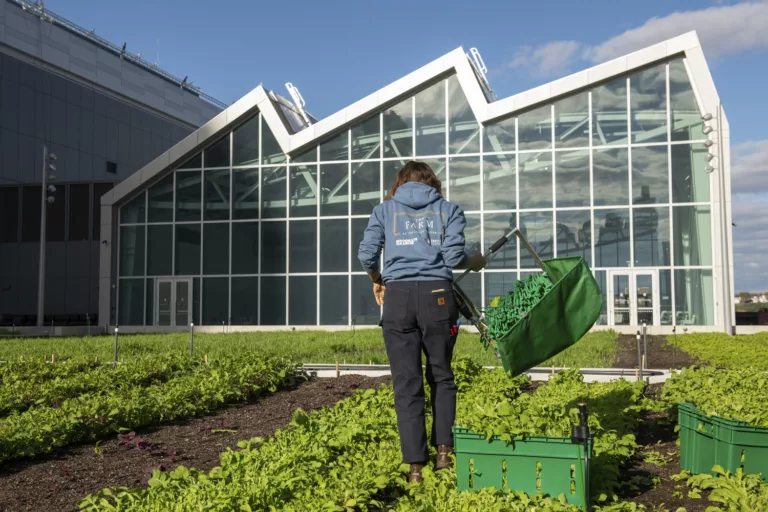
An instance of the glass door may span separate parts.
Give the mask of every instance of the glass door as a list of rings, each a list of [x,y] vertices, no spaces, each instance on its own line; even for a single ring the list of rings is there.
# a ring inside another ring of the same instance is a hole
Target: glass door
[[[155,325],[175,327],[186,326],[190,325],[191,319],[192,287],[191,279],[157,279],[156,296]]]
[[[619,326],[639,326],[645,323],[650,326],[659,325],[658,280],[658,275],[656,271],[643,270],[631,271],[609,271],[609,305],[609,317],[610,325]]]

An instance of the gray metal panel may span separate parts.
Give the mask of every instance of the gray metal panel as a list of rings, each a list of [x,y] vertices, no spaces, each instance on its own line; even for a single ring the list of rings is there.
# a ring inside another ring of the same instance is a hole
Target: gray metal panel
[[[46,279],[61,278],[66,277],[66,248],[67,242],[48,242],[46,245]]]
[[[68,242],[66,245],[66,274],[68,278],[87,278],[90,274],[90,268],[91,242],[85,241],[79,241],[75,242]]]
[[[66,281],[66,301],[64,313],[72,315],[83,315],[96,310],[89,309],[90,303],[90,293],[91,283],[89,278],[74,278],[70,276]]]

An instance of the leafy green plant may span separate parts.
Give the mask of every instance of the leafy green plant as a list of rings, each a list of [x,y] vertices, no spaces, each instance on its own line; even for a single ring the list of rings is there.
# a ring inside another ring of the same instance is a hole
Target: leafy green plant
[[[702,362],[723,368],[740,369],[750,369],[764,371],[768,371],[768,331],[752,335],[729,336],[723,333],[695,333],[668,337],[667,341]]]
[[[709,492],[708,501],[720,504],[707,508],[707,512],[724,512],[759,511],[768,510],[768,483],[762,480],[759,475],[752,475],[744,474],[740,468],[733,475],[717,464],[713,469],[717,476],[708,474],[692,475],[686,471],[672,477],[673,480],[684,482],[694,496],[701,496],[701,492]]]

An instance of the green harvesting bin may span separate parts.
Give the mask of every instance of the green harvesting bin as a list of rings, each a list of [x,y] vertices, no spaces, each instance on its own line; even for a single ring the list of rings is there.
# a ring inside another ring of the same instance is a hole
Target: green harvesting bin
[[[768,428],[753,426],[746,422],[730,420],[715,416],[708,416],[690,403],[678,404],[678,422],[680,426],[680,464],[682,469],[698,474],[709,473],[714,475],[712,468],[718,464],[733,474],[740,467],[745,474],[761,474],[764,481],[768,479]]]
[[[570,504],[585,508],[588,497],[585,492],[584,455],[584,445],[575,443],[569,438],[532,437],[507,443],[494,436],[488,441],[485,436],[462,428],[454,427],[454,451],[456,459],[457,487],[460,492],[492,487],[504,491],[522,491],[529,495],[542,494],[556,497],[562,494]],[[588,443],[591,458],[592,439]]]
[[[599,317],[602,307],[602,294],[594,277],[582,257],[570,257],[540,261],[542,269],[553,282],[553,288],[519,321],[496,343],[504,370],[515,377],[540,364],[574,344],[591,329]]]

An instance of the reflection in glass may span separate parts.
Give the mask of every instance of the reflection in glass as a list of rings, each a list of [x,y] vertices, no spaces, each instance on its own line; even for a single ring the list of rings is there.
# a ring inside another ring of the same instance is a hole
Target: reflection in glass
[[[174,306],[175,322],[175,326],[188,326],[190,322],[190,314],[191,280],[177,280],[175,283],[175,302]]]
[[[143,192],[120,208],[120,222],[125,224],[130,223],[145,223],[145,204],[146,198]],[[84,213],[87,215],[88,207],[88,198],[86,194],[84,199],[85,211]],[[85,217],[86,229],[87,227],[87,217]],[[71,187],[70,194],[71,198],[73,189]],[[88,240],[86,234],[84,239]],[[69,231],[73,231],[71,227]]]
[[[671,146],[672,186],[673,202],[679,203],[688,202],[710,202],[710,176],[705,170],[707,163],[706,159],[707,147],[703,144],[677,144]]]
[[[548,105],[543,107],[530,111],[518,117],[518,149],[521,151],[527,150],[552,148],[552,107]]]
[[[148,227],[148,245],[147,256],[148,262],[147,275],[158,276],[168,276],[172,274],[172,260],[173,232],[172,225],[152,225]]]
[[[155,280],[150,278],[146,280],[145,293],[145,314],[144,325],[149,326],[154,325],[154,297],[155,293],[154,288],[155,284]]]
[[[483,149],[483,153],[500,152],[508,152],[516,150],[515,143],[515,118],[508,118],[488,125],[484,128]]]
[[[553,236],[554,230],[552,212],[521,212],[519,216],[519,226],[521,231],[541,259],[549,259],[554,257],[554,243]],[[521,247],[520,254],[520,268],[537,268],[537,265],[528,251],[523,247]]]
[[[584,148],[589,147],[589,94],[585,92],[565,98],[555,103],[554,107],[555,117],[555,148]]]
[[[211,168],[230,167],[230,139],[228,134],[203,151],[203,160],[205,168]]]
[[[289,167],[290,177],[290,206],[289,217],[313,217],[317,216],[317,165],[293,165]]]
[[[704,124],[702,118],[688,74],[682,59],[678,59],[669,63],[669,81],[672,130],[672,140],[694,140],[706,138],[703,132]]]
[[[351,267],[353,272],[364,271],[358,257],[359,247],[363,239],[365,229],[367,228],[369,222],[369,218],[353,218],[351,222],[352,235],[351,239],[350,256],[352,264]]]
[[[143,276],[144,272],[145,226],[120,226],[120,247],[119,262],[120,260],[119,273],[120,276]]]
[[[349,159],[349,134],[346,130],[320,144],[320,161],[345,161]]]
[[[289,223],[290,237],[289,248],[290,246],[289,259],[290,263],[289,272],[293,273],[310,272],[317,272],[317,223],[314,219],[308,221],[292,221]]]
[[[668,146],[653,146],[651,147],[633,147],[631,152],[632,172],[633,204],[661,204],[669,202]]]
[[[258,325],[259,286],[259,277],[233,277],[231,280],[231,307],[232,325]]]
[[[626,144],[628,135],[627,97],[626,78],[620,78],[604,84],[592,90],[592,131],[593,145],[598,146],[617,144]]]
[[[514,209],[516,205],[516,163],[514,155],[487,155],[483,157],[483,198],[485,210],[495,210]]]
[[[582,256],[586,263],[591,266],[591,214],[589,210],[567,211],[558,210],[556,213],[556,225],[557,257]]]
[[[265,121],[262,125],[262,156],[261,154],[262,165],[273,165],[286,162],[286,156],[282,151],[277,141]]]
[[[357,124],[351,128],[352,147],[351,152],[351,159],[355,160],[364,159],[379,159],[381,148],[380,125],[380,118],[378,114]]]
[[[350,251],[348,249],[348,219],[320,220],[320,272],[348,272],[348,256]]]
[[[174,174],[170,174],[148,189],[148,222],[169,222],[173,221],[174,182]]]
[[[229,278],[225,277],[217,277],[215,278],[203,278],[202,294],[203,322],[204,325],[229,325],[228,313],[229,307]]]
[[[633,322],[631,316],[632,300],[630,288],[630,274],[616,274],[612,276],[613,284],[613,312],[614,316],[613,321],[613,325],[631,325]]]
[[[285,221],[276,221],[274,222],[264,222],[261,224],[262,234],[262,248],[261,273],[267,274],[276,273],[285,273],[286,269],[286,234],[287,226]]]
[[[390,193],[396,179],[398,172],[400,171],[407,161],[405,160],[396,160],[392,161],[383,161],[383,176],[384,194],[384,198],[387,199],[390,197]]]
[[[230,212],[230,170],[223,170],[205,171],[205,203],[204,220],[228,220]]]
[[[641,325],[644,323],[649,326],[654,324],[654,304],[658,299],[655,294],[652,275],[648,274],[635,274],[636,307],[637,315],[635,325]]]
[[[629,162],[627,149],[602,149],[593,151],[593,200],[595,206],[629,205]]]
[[[675,257],[675,266],[707,266],[712,265],[711,213],[710,206],[673,206],[673,216],[675,239],[674,245]]]
[[[352,214],[355,215],[359,214],[370,215],[374,207],[380,203],[381,174],[379,161],[370,161],[366,162],[356,162],[351,164],[352,170]]]
[[[260,325],[286,325],[286,277],[280,276],[270,276],[268,277],[262,277],[260,282],[261,292],[261,300],[260,304],[261,310]]]
[[[172,281],[158,280],[158,317],[157,321],[159,326],[171,326],[172,320]]]
[[[484,214],[484,235],[483,252],[493,245],[498,239],[507,234],[517,226],[517,217],[515,212],[508,213]],[[514,236],[488,261],[487,268],[517,269],[517,237]]]
[[[590,200],[589,150],[576,151],[556,152],[556,180],[556,190],[555,199],[557,207],[569,207],[590,206]]]
[[[138,326],[144,324],[144,279],[119,279],[119,308],[118,321],[121,326],[126,325]]]
[[[348,325],[348,276],[320,276],[320,291],[321,295],[320,310],[320,325]]]
[[[233,166],[240,166],[257,165],[259,162],[259,116],[257,114],[233,131]]]
[[[289,312],[288,325],[317,325],[317,278],[314,276],[289,276]]]
[[[374,326],[379,324],[381,310],[376,301],[372,291],[372,286],[370,278],[366,275],[352,275],[352,292],[351,299],[353,320],[357,326]]]
[[[461,282],[461,287],[462,289],[476,307],[481,307],[483,297],[482,294],[482,273],[470,272]],[[454,273],[454,280],[458,274],[459,273]]]
[[[413,154],[413,98],[408,98],[400,103],[384,111],[383,116],[384,157],[411,157]]]
[[[321,177],[320,181],[322,189],[320,211],[320,216],[325,216],[348,215],[349,168],[347,164],[329,164],[320,166]]]
[[[607,291],[606,276],[607,272],[603,270],[599,270],[594,272],[595,278],[602,295],[602,306],[601,310],[600,315],[595,325],[608,325],[608,315],[607,308],[608,304],[607,299]]]
[[[259,169],[234,169],[232,178],[233,182],[233,219],[259,219]]]
[[[453,75],[447,79],[449,118],[449,153],[456,154],[476,153],[480,151],[480,127],[474,116],[456,75]]]
[[[714,325],[714,295],[712,270],[707,270],[693,269],[689,270],[674,270],[675,305],[675,321],[677,326],[698,325]]]
[[[670,266],[670,239],[669,208],[637,208],[633,210],[634,226],[634,248],[635,266]]]
[[[629,209],[616,209],[614,210],[594,210],[594,225],[595,267],[629,267],[631,262],[630,249],[630,232]]]
[[[415,98],[416,140],[416,155],[420,156],[431,155],[440,155],[446,153],[446,112],[445,97],[446,81],[444,80],[418,93]]]
[[[199,224],[183,224],[181,225],[176,225],[175,250],[175,275],[200,275],[200,248],[201,242],[200,237],[201,233]]]
[[[203,274],[208,275],[214,275],[229,274],[229,239],[230,223],[207,223],[203,225]]]
[[[552,151],[546,151],[539,153],[525,153],[519,155],[519,185],[520,189],[519,196],[520,203],[519,208],[524,209],[553,208],[552,191]]]
[[[312,163],[317,162],[318,147],[316,146],[307,150],[291,159],[291,164],[300,163]]]
[[[658,271],[660,288],[659,292],[660,320],[660,325],[672,325],[672,293],[671,270],[665,269],[661,269]]]
[[[198,153],[192,157],[179,167],[179,169],[202,169],[202,153]]]
[[[666,66],[663,64],[634,74],[630,78],[630,107],[632,123],[632,141],[645,143],[667,141],[666,88]]]
[[[192,320],[196,325],[200,325],[200,316],[202,307],[201,302],[201,288],[202,286],[200,277],[195,277],[192,279],[193,283],[193,294],[192,303],[193,307],[192,316]]]
[[[201,171],[176,172],[176,222],[193,221],[199,221],[201,212]]]
[[[232,223],[232,274],[254,274],[258,273],[259,243],[259,224],[256,222],[241,222],[237,223]]]
[[[459,205],[465,211],[480,210],[480,162],[479,157],[464,157],[462,158],[451,158],[449,174],[450,175],[449,194],[450,201]]]
[[[491,302],[497,297],[504,297],[510,291],[512,291],[517,280],[517,271],[513,272],[498,272],[486,273],[484,274],[485,282],[485,301],[484,303],[486,308],[490,307]]]
[[[261,168],[263,188],[262,193],[262,203],[261,218],[282,218],[286,217],[286,167],[278,167],[276,168]]]
[[[464,232],[465,240],[465,251],[470,254],[474,252],[480,251],[484,252],[481,243],[481,218],[480,214],[465,214],[466,224]]]

